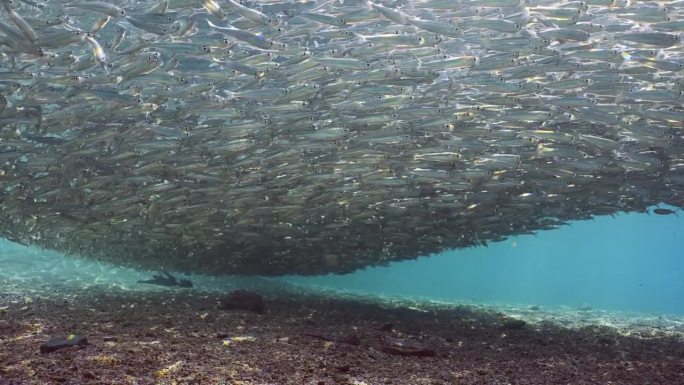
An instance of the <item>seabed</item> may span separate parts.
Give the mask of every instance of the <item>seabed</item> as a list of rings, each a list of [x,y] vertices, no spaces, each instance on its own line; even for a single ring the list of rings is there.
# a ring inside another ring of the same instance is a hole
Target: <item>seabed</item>
[[[74,269],[70,275],[61,268],[49,268],[64,278],[59,282],[47,269],[42,276],[0,273],[0,380],[0,384],[174,384],[295,385],[368,384],[423,385],[583,384],[684,384],[684,317],[610,312],[596,309],[556,308],[434,301],[430,299],[366,295],[293,285],[276,279],[194,276],[194,289],[165,288],[135,283],[123,269],[113,268],[110,274],[101,278],[92,268]],[[264,295],[265,313],[221,309],[221,299],[238,287]],[[39,347],[52,337],[71,335],[85,336],[89,344],[42,354]]]

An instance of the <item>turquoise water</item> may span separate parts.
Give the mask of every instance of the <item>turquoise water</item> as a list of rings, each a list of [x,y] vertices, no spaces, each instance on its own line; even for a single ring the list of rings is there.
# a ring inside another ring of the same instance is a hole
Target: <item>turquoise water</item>
[[[416,260],[394,263],[386,267],[370,268],[347,275],[331,275],[315,277],[287,277],[290,282],[372,293],[418,296],[450,300],[467,300],[479,303],[505,303],[553,307],[564,306],[577,307],[586,305],[599,309],[660,313],[684,314],[684,216],[664,216],[631,213],[613,217],[607,216],[588,221],[576,222],[561,229],[516,237],[484,247],[458,250]]]
[[[666,215],[624,214],[614,217],[609,216],[575,223],[559,229],[516,237],[484,247],[458,250],[415,260],[394,263],[385,267],[368,268],[351,274],[308,277],[293,276],[281,278],[287,282],[366,294],[419,297],[438,300],[463,301],[470,303],[529,306],[535,305],[550,309],[587,306],[597,309],[647,313],[684,315],[684,253],[682,246],[684,231],[684,216]],[[103,285],[134,290],[142,289],[167,290],[162,287],[138,284],[136,280],[147,279],[154,273],[62,256],[57,253],[0,241],[0,278],[6,283],[41,284],[66,283],[80,286]],[[212,277],[192,276],[196,289],[218,290],[234,289],[238,281],[233,277]]]

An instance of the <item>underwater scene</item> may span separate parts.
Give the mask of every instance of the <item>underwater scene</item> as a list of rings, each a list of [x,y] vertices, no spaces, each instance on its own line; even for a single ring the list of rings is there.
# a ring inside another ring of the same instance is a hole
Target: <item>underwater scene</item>
[[[421,385],[589,385],[684,385],[684,51],[684,0],[0,0],[0,385],[46,384]]]
[[[0,243],[0,339],[4,347],[0,355],[0,383],[9,384],[388,384],[684,384],[684,267],[681,244],[684,217],[629,214],[574,223],[559,230],[519,236],[505,242],[442,254],[341,275],[267,277],[226,275],[212,276],[178,272],[138,270],[101,262],[84,260],[6,241]]]

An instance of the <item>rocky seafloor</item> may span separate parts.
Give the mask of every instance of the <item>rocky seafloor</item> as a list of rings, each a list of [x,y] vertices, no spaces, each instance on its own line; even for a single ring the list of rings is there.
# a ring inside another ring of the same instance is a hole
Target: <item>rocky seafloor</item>
[[[474,306],[405,299],[376,298],[298,288],[284,284],[235,282],[265,295],[263,313],[225,307],[226,292],[195,289],[127,290],[102,284],[83,288],[71,285],[45,284],[19,285],[6,279],[0,285],[0,384],[228,384],[235,385],[430,384],[489,385],[684,384],[684,322],[679,318],[654,315],[641,318],[589,309],[547,310],[542,308]],[[88,344],[64,348],[48,353],[41,353],[41,345],[58,336],[87,338]]]

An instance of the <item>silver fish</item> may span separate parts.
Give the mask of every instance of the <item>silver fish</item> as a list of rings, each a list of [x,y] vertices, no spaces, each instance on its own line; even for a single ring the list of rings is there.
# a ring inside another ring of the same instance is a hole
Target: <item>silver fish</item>
[[[69,253],[136,266],[168,266],[203,272],[265,274],[346,272],[369,265],[504,239],[508,236],[558,227],[566,222],[625,211],[638,211],[662,201],[684,202],[683,78],[684,52],[681,42],[683,1],[657,3],[604,0],[426,0],[419,3],[366,0],[250,1],[225,0],[59,1],[12,3],[3,0],[4,17],[0,22],[0,141],[0,236]]]

